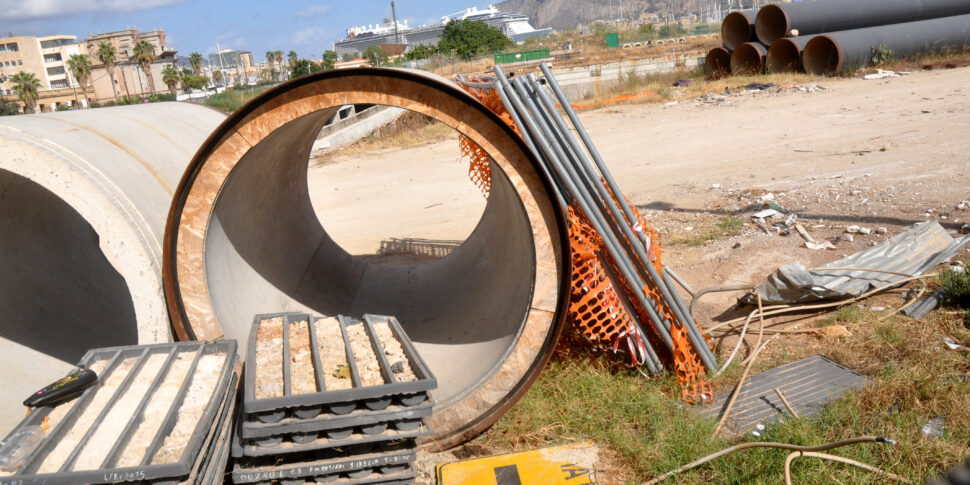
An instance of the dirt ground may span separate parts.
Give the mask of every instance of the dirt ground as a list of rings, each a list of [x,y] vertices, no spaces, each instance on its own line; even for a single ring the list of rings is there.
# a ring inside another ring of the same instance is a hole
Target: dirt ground
[[[754,92],[710,93],[702,98],[663,105],[623,105],[582,113],[580,117],[625,194],[661,233],[667,262],[694,287],[759,281],[779,265],[796,259],[810,266],[846,256],[921,220],[936,219],[950,229],[970,221],[970,207],[956,209],[961,201],[969,199],[970,68],[920,72],[882,80],[822,79],[806,84]],[[481,195],[466,177],[467,163],[461,160],[455,138],[414,148],[332,160],[310,169],[311,195],[321,220],[338,242],[353,254],[377,254],[381,242],[391,238],[422,238],[430,240],[462,240],[472,231],[485,204]],[[795,212],[816,239],[834,240],[851,224],[872,228],[872,235],[837,241],[835,250],[808,250],[799,236],[769,236],[750,223],[751,214],[768,192],[780,206]],[[727,215],[745,220],[740,233],[694,246],[689,240],[712,230]],[[706,296],[698,311],[702,320],[721,312],[734,298],[733,294]],[[879,227],[886,227],[887,235],[874,234]]]

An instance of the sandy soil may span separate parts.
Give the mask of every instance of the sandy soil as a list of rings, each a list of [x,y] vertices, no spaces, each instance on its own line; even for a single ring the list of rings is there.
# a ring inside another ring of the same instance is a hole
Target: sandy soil
[[[796,260],[812,266],[850,254],[917,222],[935,218],[949,228],[957,228],[970,220],[970,210],[956,208],[961,200],[970,199],[967,134],[970,130],[970,68],[921,72],[885,80],[825,79],[788,88],[749,93],[708,93],[706,97],[667,105],[622,105],[579,114],[623,192],[662,234],[666,261],[695,287],[759,281],[781,264]],[[445,240],[464,239],[482,211],[482,199],[466,176],[467,163],[457,160],[457,142],[449,140],[416,148],[336,160],[310,169],[311,194],[320,219],[340,236],[337,241],[353,254],[376,254],[381,239],[413,237]],[[848,225],[857,224],[873,228],[873,235],[837,240],[835,252],[804,249],[800,236],[769,236],[748,223],[737,236],[719,238],[696,247],[668,243],[691,238],[715,227],[721,218],[733,214],[747,221],[761,194],[771,192],[781,206],[794,211],[806,227],[813,228],[816,239],[836,239]],[[712,319],[730,306],[736,295],[718,294],[705,297],[698,308],[702,320]],[[364,204],[359,190],[348,198],[345,190],[366,184],[388,190],[367,190]],[[442,184],[441,170],[449,171],[451,185]],[[877,227],[887,227],[887,236],[874,234]]]
[[[404,348],[391,329],[389,324],[381,322],[374,325],[374,330],[383,348],[384,353],[393,373],[395,379],[400,382],[410,382],[418,379],[404,351]]]
[[[142,366],[132,383],[104,418],[82,450],[75,463],[73,470],[90,470],[99,468],[121,436],[121,434],[138,407],[168,356],[168,353],[157,353],[149,356],[147,360]]]
[[[316,321],[314,325],[325,385],[328,390],[335,390],[348,389],[352,387],[352,381],[349,370],[344,342],[342,337],[338,320],[332,316]]]
[[[150,463],[155,464],[171,463],[179,460],[193,435],[204,412],[211,399],[219,377],[225,365],[225,353],[206,354],[201,357],[190,382],[190,386],[178,411],[178,415],[172,431],[166,438]]]
[[[304,320],[291,324],[289,330],[291,388],[293,394],[302,394],[313,393],[317,391],[316,380],[312,356],[310,351],[311,345],[309,333],[308,322]]]
[[[172,363],[164,379],[157,389],[146,407],[141,421],[136,428],[132,438],[123,453],[118,463],[118,467],[136,466],[141,463],[153,438],[157,433],[175,398],[198,352],[194,351],[191,352],[180,352]]]
[[[138,359],[133,357],[124,360],[107,376],[87,407],[74,424],[44,461],[38,469],[38,473],[52,473],[58,471],[92,425],[97,417],[115,393]]]
[[[257,399],[280,397],[284,395],[283,362],[283,340],[284,322],[282,316],[270,319],[263,320],[257,333],[256,351],[255,388],[254,394]]]
[[[346,327],[349,340],[361,381],[363,386],[374,386],[381,385],[385,383],[384,379],[380,371],[380,364],[363,324],[354,324]]]

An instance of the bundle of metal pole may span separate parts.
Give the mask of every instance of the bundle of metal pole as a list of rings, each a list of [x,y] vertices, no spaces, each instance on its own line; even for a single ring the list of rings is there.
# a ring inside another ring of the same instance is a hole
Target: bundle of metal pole
[[[721,27],[721,37],[725,47],[729,50],[733,50],[743,43],[751,41],[755,39],[755,23],[758,9],[749,9],[729,13],[722,22]]]
[[[884,46],[891,51],[891,55],[898,59],[922,52],[952,48],[961,48],[970,42],[970,14],[956,16],[837,32],[833,32],[816,36],[807,43],[802,54],[802,62],[807,73],[825,75],[833,75],[841,73],[845,68],[865,66],[871,62],[873,48]]]
[[[559,100],[563,108],[586,147],[600,174],[616,197],[615,202],[622,210],[629,222],[636,225],[639,237],[633,234],[633,228],[628,224],[621,224],[622,218],[614,216],[620,228],[630,242],[637,257],[632,259],[646,269],[647,276],[653,281],[665,299],[670,302],[676,316],[686,325],[693,344],[697,352],[709,370],[717,369],[716,359],[686,308],[685,304],[676,291],[671,291],[650,262],[645,244],[634,244],[642,239],[649,244],[632,209],[622,195],[622,192],[552,73],[547,64],[541,63],[540,67],[549,86]],[[598,187],[602,187],[589,162],[580,149],[576,149],[580,166],[585,166]],[[612,207],[614,199],[607,194],[604,198],[605,203]],[[553,107],[550,112],[558,118]],[[573,137],[567,137],[574,143]],[[568,135],[568,129],[564,132]]]
[[[633,296],[645,311],[665,344],[672,350],[673,341],[668,330],[672,324],[682,329],[686,324],[688,338],[707,368],[716,368],[716,360],[693,321],[687,317],[686,306],[676,293],[669,290],[670,280],[659,275],[650,262],[647,252],[649,241],[637,225],[638,237],[629,224],[638,224],[634,213],[623,198],[615,181],[609,172],[548,68],[543,64],[544,77],[568,114],[599,169],[599,176],[557,111],[554,103],[533,78],[528,83],[520,77],[509,84],[500,68],[496,69],[500,87],[512,95],[507,97],[507,108],[523,121],[524,132],[528,132],[536,142],[539,158],[550,164],[549,172],[559,175],[564,189],[603,239],[607,254],[628,283],[636,289]],[[669,303],[675,322],[670,322],[664,319],[655,302],[641,290],[648,286],[657,288]],[[601,182],[601,178],[606,181],[616,198],[610,192]]]
[[[838,31],[909,22],[966,14],[970,14],[970,2],[963,0],[817,0],[809,2],[781,3],[768,5],[762,8],[756,16],[755,29],[758,38],[762,43],[769,45],[778,39],[791,35],[793,30],[797,30],[799,35]]]

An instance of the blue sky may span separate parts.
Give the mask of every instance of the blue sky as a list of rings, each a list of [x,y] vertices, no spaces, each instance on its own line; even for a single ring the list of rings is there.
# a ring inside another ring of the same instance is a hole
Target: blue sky
[[[91,33],[121,30],[129,26],[144,31],[158,27],[166,31],[169,45],[185,56],[192,52],[211,53],[219,47],[253,51],[257,61],[262,61],[267,50],[296,50],[302,57],[319,58],[324,50],[332,48],[332,43],[343,38],[348,26],[380,23],[383,18],[391,16],[390,0],[319,1],[253,0],[218,1],[168,0],[0,0],[0,37],[8,34],[40,36],[58,34],[77,35],[81,40]],[[407,20],[411,27],[437,22],[440,17],[472,6],[487,7],[487,2],[475,4],[473,0],[395,0],[399,20]]]

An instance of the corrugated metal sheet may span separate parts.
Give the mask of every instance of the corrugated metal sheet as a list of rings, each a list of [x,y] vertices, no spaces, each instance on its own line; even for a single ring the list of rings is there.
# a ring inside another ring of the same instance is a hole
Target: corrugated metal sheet
[[[823,268],[854,267],[880,269],[915,275],[921,274],[952,257],[956,251],[970,240],[970,235],[954,239],[936,220],[917,224],[876,246],[810,271],[802,263],[793,262],[782,266],[770,275],[756,290],[762,297],[762,301],[769,304],[790,303],[803,303],[821,300],[835,300],[853,297],[889,283],[904,280],[904,276],[870,271],[828,270]]]
[[[802,416],[808,416],[820,411],[829,403],[837,399],[846,392],[861,389],[865,383],[865,377],[837,363],[819,355],[815,355],[761,373],[747,380],[733,406],[730,415],[725,422],[728,429],[738,433],[743,433],[760,423],[766,424],[790,414],[774,389],[779,388],[794,409]],[[722,413],[732,393],[723,393],[712,404],[703,408],[702,415],[716,417]]]

